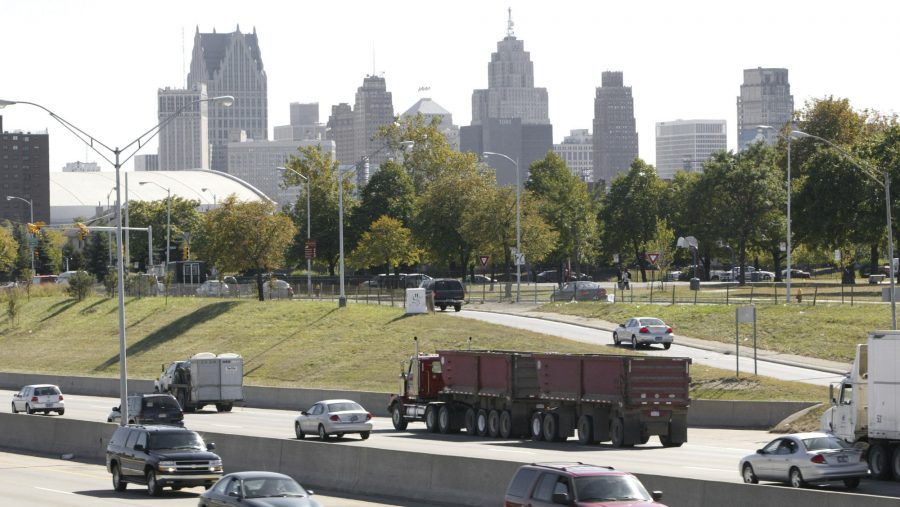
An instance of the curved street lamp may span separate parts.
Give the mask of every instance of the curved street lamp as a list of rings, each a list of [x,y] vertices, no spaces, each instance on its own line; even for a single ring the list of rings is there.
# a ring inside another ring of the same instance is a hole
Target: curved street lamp
[[[521,217],[520,202],[521,182],[519,166],[517,161],[504,154],[494,152],[486,151],[482,153],[485,156],[497,156],[505,159],[513,163],[516,173],[516,255],[514,260],[516,264],[517,285],[516,294],[516,302],[520,302],[521,276],[521,264],[518,260],[522,253],[521,248]]]
[[[138,185],[142,186],[146,184],[152,184],[167,192],[166,205],[167,214],[166,235],[166,257],[164,273],[168,273],[168,267],[170,263],[170,243],[171,221],[171,189],[152,181],[140,181]]]
[[[7,195],[6,198],[7,201],[15,200],[19,200],[25,202],[29,205],[30,213],[30,223],[34,224],[33,205],[33,200],[15,196]],[[30,246],[30,250],[32,277],[35,273],[35,263],[34,258],[33,247]]]
[[[169,116],[121,148],[117,147],[113,148],[97,139],[42,105],[25,101],[0,100],[0,108],[16,104],[33,106],[42,109],[106,161],[114,166],[116,175],[116,224],[117,256],[117,280],[119,327],[120,398],[120,424],[124,426],[128,422],[127,405],[127,376],[124,290],[123,227],[122,221],[120,173],[122,165],[130,159],[166,126],[187,109],[198,103],[210,102],[229,108],[234,102],[234,96],[220,96],[210,98],[198,99],[184,105]]]
[[[307,217],[307,243],[309,243],[311,236],[311,226],[310,203],[310,193],[311,189],[308,177],[293,169],[279,166],[275,170],[284,171],[288,171],[298,176],[305,182],[307,207],[306,213]],[[307,295],[312,298],[311,269],[311,258],[307,255]]]

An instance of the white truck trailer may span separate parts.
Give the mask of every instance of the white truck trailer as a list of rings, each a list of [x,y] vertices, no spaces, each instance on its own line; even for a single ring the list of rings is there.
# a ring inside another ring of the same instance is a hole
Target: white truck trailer
[[[865,449],[871,473],[875,478],[900,480],[900,331],[870,331],[867,343],[857,345],[856,354],[851,371],[841,382],[830,386],[831,406],[821,418],[821,428]]]
[[[243,360],[240,355],[232,353],[215,354],[206,352],[196,354],[187,360],[173,362],[163,366],[161,376],[155,383],[156,392],[170,393],[177,399],[186,412],[200,409],[209,404],[214,404],[219,412],[230,412],[235,402],[243,400]]]

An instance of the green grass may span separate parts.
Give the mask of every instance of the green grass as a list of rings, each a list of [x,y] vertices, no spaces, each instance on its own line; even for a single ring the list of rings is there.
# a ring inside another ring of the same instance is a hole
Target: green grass
[[[129,378],[156,378],[162,364],[200,352],[237,352],[245,358],[246,384],[391,392],[397,389],[401,363],[414,352],[413,336],[418,336],[423,352],[466,347],[470,336],[473,348],[514,350],[630,354],[626,350],[571,341],[522,330],[503,327],[441,313],[405,316],[402,309],[376,305],[351,304],[339,310],[335,302],[228,300],[189,298],[126,299],[126,326]],[[0,323],[0,363],[6,371],[113,377],[118,375],[118,319],[116,299],[93,297],[81,302],[61,296],[32,296],[24,305],[18,324],[13,325],[4,317]],[[731,372],[692,365],[692,396],[717,399],[821,400],[827,395],[822,388],[761,377],[734,378]]]
[[[757,340],[760,348],[837,361],[852,362],[856,344],[866,342],[868,330],[890,328],[890,307],[886,305],[818,305],[814,306],[786,305],[757,305]],[[644,315],[659,317],[674,328],[676,334],[733,344],[735,339],[735,305],[686,305],[656,304],[551,303],[539,309],[545,311],[596,318],[619,324],[630,317]],[[741,338],[752,339],[752,325],[741,324]]]

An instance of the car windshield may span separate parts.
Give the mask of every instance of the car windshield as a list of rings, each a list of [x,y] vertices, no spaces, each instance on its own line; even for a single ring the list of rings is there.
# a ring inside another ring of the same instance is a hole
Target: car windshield
[[[652,501],[651,497],[643,486],[635,477],[628,475],[602,475],[598,476],[586,476],[574,478],[576,500],[580,502],[588,502],[635,500]]]
[[[151,397],[147,397],[142,400],[142,406],[145,411],[176,410],[180,410],[180,407],[174,397],[168,396],[155,396]]]
[[[852,448],[853,447],[838,437],[830,436],[822,436],[820,437],[816,437],[804,439],[802,440],[804,444],[809,451],[815,451],[835,449],[839,450]]]
[[[640,319],[640,324],[644,326],[664,326],[665,324],[661,320],[653,318],[649,318],[645,319]]]
[[[278,497],[299,496],[307,496],[306,492],[295,480],[288,478],[250,478],[243,480],[243,485],[246,498]]]
[[[154,432],[149,435],[149,439],[148,448],[158,450],[164,449],[187,450],[205,450],[205,446],[201,437],[194,432],[173,432],[169,433],[163,432]]]
[[[332,403],[328,404],[328,411],[329,413],[349,411],[364,411],[363,407],[356,403],[352,402],[341,402],[337,403]]]
[[[61,393],[58,388],[54,386],[50,386],[48,387],[39,387],[34,389],[34,395],[38,396],[53,395],[57,395]]]

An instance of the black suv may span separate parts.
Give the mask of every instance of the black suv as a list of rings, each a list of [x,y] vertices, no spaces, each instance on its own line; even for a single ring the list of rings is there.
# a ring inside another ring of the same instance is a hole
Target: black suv
[[[165,424],[183,426],[184,411],[172,394],[162,393],[149,394],[129,395],[127,399],[128,417],[128,424]],[[113,406],[106,422],[118,422],[121,417],[120,406]]]
[[[649,493],[635,476],[627,472],[617,471],[611,467],[592,465],[579,462],[552,462],[548,463],[536,463],[521,466],[508,486],[504,501],[504,507],[544,506],[557,505],[626,505],[636,507],[666,507],[657,502],[662,498],[662,492],[656,491]]]
[[[452,306],[458,313],[465,302],[465,291],[461,280],[440,278],[425,281],[422,286],[428,291],[433,299],[433,305],[439,307],[443,312],[448,306]]]
[[[128,426],[120,426],[114,433],[107,447],[106,456],[107,469],[112,475],[113,488],[117,491],[124,491],[129,482],[147,485],[149,496],[160,496],[163,487],[170,486],[174,491],[186,487],[203,486],[207,489],[223,476],[222,458],[210,451],[216,448],[214,443],[205,444],[199,433],[183,428],[171,426]]]

